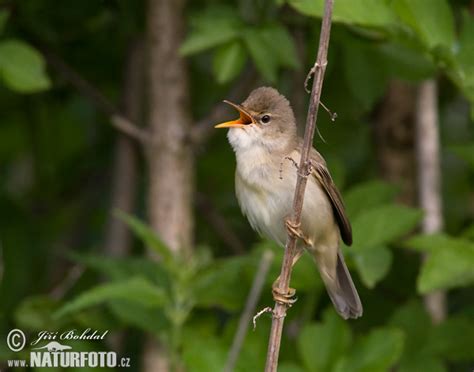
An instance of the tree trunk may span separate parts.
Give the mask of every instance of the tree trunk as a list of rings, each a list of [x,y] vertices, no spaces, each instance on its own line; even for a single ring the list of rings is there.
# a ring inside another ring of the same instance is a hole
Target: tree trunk
[[[441,231],[443,226],[441,186],[441,177],[438,120],[438,112],[437,89],[436,81],[432,80],[428,80],[421,84],[418,91],[417,104],[416,131],[416,141],[418,169],[418,187],[419,205],[424,211],[424,218],[422,224],[422,229],[425,234],[432,234]],[[446,293],[443,291],[435,291],[424,296],[424,304],[434,323],[439,323],[445,319],[446,315]]]
[[[193,159],[191,147],[187,139],[190,129],[190,118],[187,73],[184,59],[179,55],[178,50],[183,38],[184,0],[149,0],[147,14],[148,82],[149,125],[152,141],[148,149],[148,171],[149,177],[148,198],[149,218],[151,227],[156,231],[164,242],[177,254],[189,253],[192,245],[193,233],[192,199],[193,193]],[[144,371],[169,371],[169,365],[163,345],[158,346],[156,339],[148,339],[144,357]]]
[[[415,113],[416,91],[415,87],[400,81],[392,81],[389,85],[387,93],[376,115],[376,124],[374,129],[375,141],[379,171],[383,179],[393,184],[397,185],[402,189],[397,200],[403,204],[412,205],[416,205],[416,177],[414,141],[415,135],[414,117]]]
[[[192,243],[193,222],[192,213],[193,178],[193,162],[192,149],[187,140],[190,129],[190,122],[187,73],[184,60],[177,52],[183,36],[183,17],[182,12],[184,0],[150,0],[148,10],[148,38],[149,124],[153,142],[149,152],[149,191],[148,198],[150,223],[160,236],[175,252],[185,249],[189,249]]]
[[[398,199],[403,204],[414,206],[418,205],[426,211],[422,229],[426,233],[432,233],[440,230],[442,225],[442,218],[440,189],[439,146],[437,120],[437,96],[435,84],[431,81],[423,83],[418,90],[409,84],[397,81],[392,81],[385,98],[376,116],[375,140],[380,173],[385,180],[398,186],[402,189]],[[445,300],[445,294],[440,291],[424,297],[425,306],[432,319],[436,323],[441,321],[445,316],[446,309]]]

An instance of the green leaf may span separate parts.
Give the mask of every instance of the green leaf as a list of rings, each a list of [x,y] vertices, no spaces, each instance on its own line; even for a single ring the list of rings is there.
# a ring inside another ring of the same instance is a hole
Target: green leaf
[[[369,249],[361,249],[353,250],[351,253],[357,269],[363,283],[369,288],[373,288],[377,282],[384,278],[389,271],[393,257],[392,253],[386,246],[382,246]]]
[[[354,239],[355,245],[364,249],[383,245],[392,241],[397,238],[406,234],[416,227],[421,218],[422,214],[419,210],[399,205],[387,205],[369,209],[361,213],[355,218],[353,223]]]
[[[0,42],[0,73],[3,80],[8,87],[20,93],[31,93],[41,91],[50,87],[50,81],[46,73],[45,64],[42,55],[29,45],[19,40],[11,39]]]
[[[303,328],[298,338],[298,351],[300,356],[307,371],[316,372],[320,372],[331,371],[339,358],[347,352],[351,342],[351,332],[348,324],[344,321],[331,308],[325,311],[322,323],[310,323]]]
[[[424,353],[431,333],[432,323],[430,318],[420,301],[411,301],[398,308],[397,308],[390,321],[390,325],[400,329],[405,333],[404,357],[408,357],[412,356],[417,357],[420,353]]]
[[[115,316],[118,319],[127,325],[131,325],[148,333],[152,333],[158,336],[163,333],[163,330],[170,326],[169,322],[164,313],[163,309],[154,307],[151,308],[142,306],[140,303],[131,302],[124,300],[113,300],[108,303],[108,307]]]
[[[466,317],[457,317],[449,318],[442,323],[436,326],[429,341],[429,349],[434,353],[450,361],[464,361],[468,362],[474,360],[474,322]]]
[[[467,240],[459,238],[454,238],[442,233],[436,234],[419,234],[412,237],[404,242],[404,245],[411,249],[413,249],[422,252],[433,252],[439,250],[444,250],[450,247],[460,247],[464,249],[468,248],[471,243]]]
[[[277,58],[280,65],[291,68],[296,68],[299,66],[299,62],[295,44],[291,36],[285,27],[278,24],[273,24],[264,27],[261,32],[274,58]]]
[[[144,307],[151,308],[162,307],[168,300],[166,293],[160,288],[143,278],[136,277],[126,280],[113,282],[99,285],[83,292],[73,300],[66,303],[63,307],[59,309],[55,316],[61,317],[74,312],[109,301],[116,300],[122,300],[139,304]]]
[[[221,29],[213,28],[208,28],[203,30],[193,31],[186,39],[181,46],[179,50],[182,55],[185,56],[193,55],[211,48],[228,42],[236,38],[238,34],[238,30],[231,28],[222,27]]]
[[[144,223],[137,218],[131,215],[130,215],[118,210],[114,212],[116,216],[126,223],[132,230],[143,242],[146,245],[158,254],[163,263],[165,267],[171,271],[175,268],[175,259],[171,250],[157,235],[153,230]]]
[[[256,29],[247,29],[244,33],[244,40],[251,57],[257,69],[264,78],[270,82],[275,82],[277,78],[278,64],[279,61],[274,56],[272,50],[277,46],[269,46],[267,39],[262,30]]]
[[[454,21],[452,12],[447,0],[395,0],[393,3],[393,8],[403,22],[414,30],[425,46],[429,49],[433,49],[441,45],[449,50],[452,48],[454,40]]]
[[[421,272],[418,278],[417,285],[418,291],[423,294],[439,289],[447,289],[466,286],[470,285],[474,283],[474,247],[467,250],[463,249],[448,248],[444,251],[439,251],[429,254],[427,259],[422,266]]]
[[[183,359],[186,365],[186,370],[190,372],[198,372],[221,371],[224,367],[227,355],[227,345],[224,344],[221,339],[211,335],[206,335],[206,337],[201,337],[201,334],[196,334],[191,337],[189,334],[184,337],[183,348]]]
[[[191,19],[192,30],[184,41],[180,48],[180,53],[184,56],[189,56],[226,43],[235,39],[239,36],[241,30],[243,25],[233,9],[223,6],[211,6],[197,14]]]
[[[474,23],[472,20],[472,15],[466,10],[464,10],[462,16],[462,26],[459,37],[459,49],[456,54],[456,58],[463,68],[467,70],[474,71],[474,67],[472,63],[474,59]],[[473,78],[471,75],[471,81]]]
[[[387,0],[338,0],[334,2],[333,21],[364,26],[379,27],[387,27],[396,22],[394,14]],[[297,10],[303,14],[320,18],[322,17],[324,6],[324,0],[289,0],[288,3]]]
[[[450,70],[450,76],[463,92],[466,97],[471,101],[471,119],[474,120],[474,65],[472,62],[474,59],[474,23],[471,16],[466,9],[462,15],[463,20],[459,38],[459,46],[455,52],[454,61],[455,69]],[[470,154],[468,149],[465,150],[461,150],[460,156],[465,158],[473,167],[474,160],[473,162],[472,148],[470,152]]]
[[[133,276],[144,276],[150,280],[161,284],[168,283],[168,278],[169,274],[161,267],[160,263],[157,263],[144,257],[132,257],[122,258],[89,254],[77,254],[75,253],[70,255],[73,260],[106,276],[112,280],[120,280],[132,277]]]
[[[391,76],[396,76],[400,79],[404,79],[417,82],[435,76],[437,70],[432,58],[421,51],[413,48],[410,48],[402,44],[388,43],[384,43],[377,46],[378,51],[380,55],[378,63],[382,64],[387,73]]]
[[[469,285],[474,283],[474,243],[468,240],[459,238],[454,238],[441,234],[435,235],[419,235],[406,242],[406,245],[414,249],[420,250],[428,252],[427,258],[423,264],[418,279],[417,285],[419,293],[426,293],[438,289],[446,289]]]
[[[355,38],[344,44],[344,72],[353,97],[358,101],[364,110],[370,110],[374,104],[385,92],[389,77],[385,70],[385,65],[379,61],[381,58],[377,51],[369,44],[359,41]]]
[[[15,311],[15,319],[17,326],[24,330],[35,330],[33,331],[50,329],[54,326],[62,327],[62,322],[59,322],[51,316],[58,307],[58,302],[44,295],[37,295],[39,296],[29,297],[22,301]]]
[[[246,267],[256,265],[256,259],[252,256],[241,256],[218,260],[205,270],[198,273],[194,279],[193,286],[193,292],[196,297],[196,304],[203,307],[218,306],[231,310],[239,309],[242,304],[245,300],[248,290],[249,283],[243,281],[242,274]],[[235,286],[236,278],[240,278],[239,286]]]
[[[350,217],[354,217],[362,212],[377,206],[393,201],[398,191],[396,186],[387,183],[379,180],[374,180],[358,184],[344,194],[344,199],[347,212]]]
[[[399,372],[447,372],[446,368],[441,361],[437,358],[432,356],[422,355],[418,355],[401,361],[399,368],[396,370]]]
[[[222,84],[230,81],[236,77],[239,74],[243,67],[247,58],[247,53],[240,41],[233,41],[221,46],[216,51],[213,61],[213,72],[218,82]]]
[[[354,372],[384,372],[389,370],[394,365],[401,355],[403,347],[403,334],[400,330],[383,328],[373,331],[367,336],[358,341],[351,349],[350,354],[343,358],[337,365],[335,371],[340,372],[345,372],[349,371]]]

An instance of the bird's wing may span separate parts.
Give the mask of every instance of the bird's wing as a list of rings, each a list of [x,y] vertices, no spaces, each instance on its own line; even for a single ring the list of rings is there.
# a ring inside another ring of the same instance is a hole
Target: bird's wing
[[[347,216],[345,210],[341,195],[333,181],[331,176],[326,166],[323,158],[315,151],[311,154],[312,166],[312,173],[318,181],[325,191],[331,202],[335,217],[338,223],[342,239],[344,243],[350,246],[352,243],[352,228]]]

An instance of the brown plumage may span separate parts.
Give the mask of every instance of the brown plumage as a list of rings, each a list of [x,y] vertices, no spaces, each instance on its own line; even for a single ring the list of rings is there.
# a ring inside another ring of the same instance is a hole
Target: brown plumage
[[[241,105],[231,104],[240,111],[240,119],[215,126],[230,128],[228,138],[235,152],[237,161],[236,180],[236,194],[242,210],[255,230],[283,246],[286,242],[287,230],[285,223],[291,213],[297,175],[294,163],[298,164],[301,156],[302,140],[296,133],[296,125],[293,111],[287,99],[272,88],[264,87],[254,90]],[[297,245],[301,250],[305,249],[311,254],[317,265],[324,283],[337,312],[344,318],[356,318],[362,315],[362,305],[344,260],[340,247],[340,237],[349,246],[352,242],[351,225],[346,215],[342,198],[333,181],[321,155],[313,147],[310,154],[313,177],[308,178],[302,214],[302,221],[299,233],[304,237]],[[277,294],[274,286],[274,297],[281,301],[285,301],[286,294]]]

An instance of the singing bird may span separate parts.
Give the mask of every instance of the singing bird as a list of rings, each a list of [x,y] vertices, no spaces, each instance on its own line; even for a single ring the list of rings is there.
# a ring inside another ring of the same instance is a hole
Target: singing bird
[[[243,214],[247,217],[253,229],[284,247],[288,231],[298,236],[298,251],[293,262],[293,266],[306,248],[316,263],[325,286],[337,312],[345,319],[362,316],[363,309],[360,299],[344,260],[340,247],[340,238],[348,245],[352,245],[352,235],[351,226],[346,214],[341,196],[335,185],[327,168],[324,158],[313,147],[310,153],[311,173],[308,177],[300,226],[294,226],[289,222],[297,177],[296,165],[300,162],[303,141],[297,134],[296,122],[292,108],[288,100],[275,89],[270,87],[261,87],[252,91],[246,100],[241,104],[224,101],[239,111],[239,119],[218,124],[215,128],[229,128],[227,137],[235,153],[237,164],[235,176],[236,195]],[[294,290],[290,289],[288,293],[280,293],[277,279],[272,288],[275,300],[290,305],[293,301]]]

